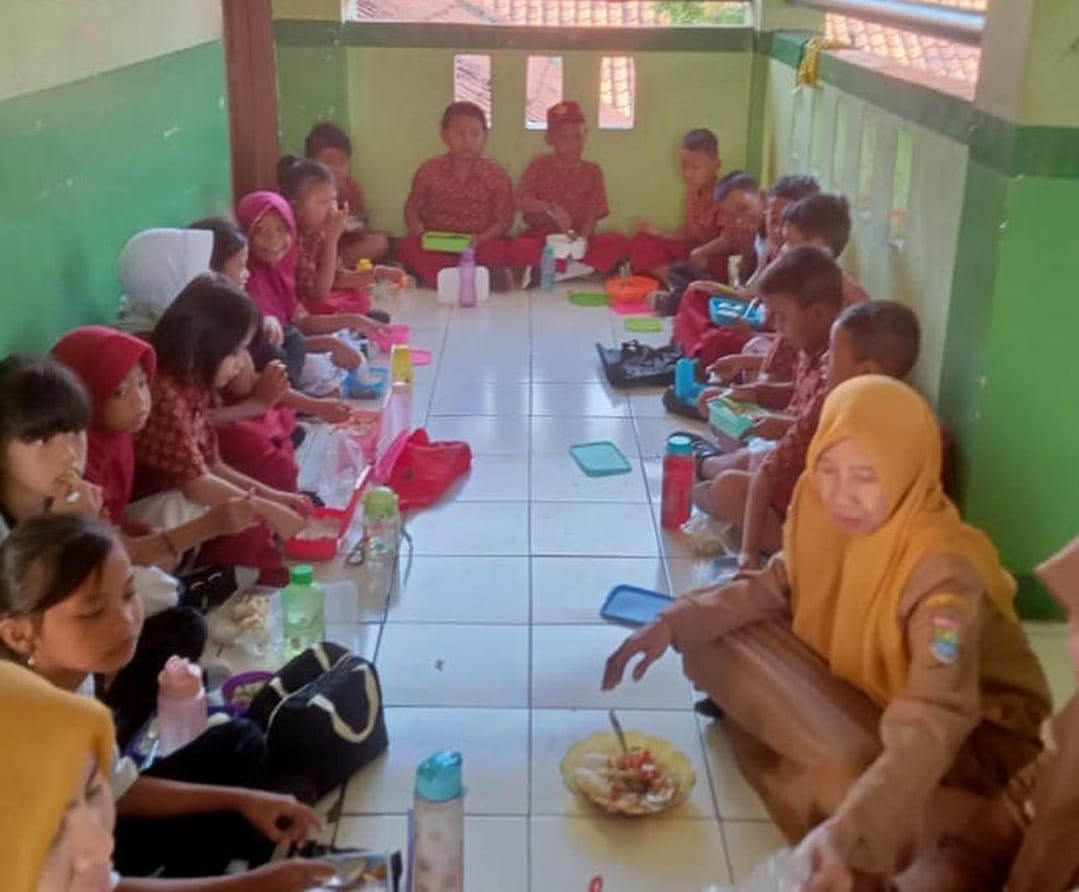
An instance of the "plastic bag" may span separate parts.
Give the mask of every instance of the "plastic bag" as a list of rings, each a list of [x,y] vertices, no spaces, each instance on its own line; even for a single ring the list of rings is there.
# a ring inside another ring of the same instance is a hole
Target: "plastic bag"
[[[800,892],[808,878],[808,868],[802,857],[791,848],[784,848],[773,853],[760,862],[751,874],[741,883],[734,886],[709,886],[703,892]]]
[[[342,509],[348,504],[359,475],[368,463],[368,458],[365,454],[364,438],[357,435],[346,426],[329,428],[322,460],[319,464],[316,478],[313,482],[313,489],[327,507]]]

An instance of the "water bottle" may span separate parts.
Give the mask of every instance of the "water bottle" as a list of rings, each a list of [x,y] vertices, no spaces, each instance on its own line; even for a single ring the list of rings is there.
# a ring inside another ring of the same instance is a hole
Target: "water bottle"
[[[325,640],[325,590],[314,579],[314,568],[309,565],[296,565],[290,568],[290,584],[281,591],[281,599],[284,621],[285,650],[289,658],[295,656],[309,647]]]
[[[383,486],[378,486],[370,489],[364,496],[364,553],[366,562],[375,562],[392,560],[398,548],[400,533],[400,514],[397,494],[390,488]]]
[[[555,284],[556,266],[556,262],[553,249],[550,245],[546,245],[543,250],[540,268],[540,285],[542,290],[548,292],[553,291]]]
[[[476,303],[476,276],[475,253],[470,247],[461,252],[458,268],[459,281],[458,296],[459,306],[463,308],[474,307]]]
[[[160,756],[166,756],[185,746],[199,736],[207,728],[208,714],[206,696],[202,681],[202,669],[183,658],[171,655],[158,676],[159,693],[157,707]]]
[[[697,360],[683,356],[676,362],[674,384],[675,394],[679,400],[685,403],[694,403],[702,388],[698,384],[696,378]]]
[[[463,892],[464,791],[462,781],[462,758],[459,752],[446,751],[434,754],[418,766],[411,820],[408,892]]]
[[[409,345],[405,344],[396,344],[392,346],[390,362],[391,381],[394,386],[398,384],[412,386],[414,378],[414,366]]]
[[[666,451],[663,462],[661,501],[661,526],[667,529],[678,529],[690,518],[692,503],[692,492],[695,476],[695,464],[691,440],[686,436],[674,434],[668,437]]]

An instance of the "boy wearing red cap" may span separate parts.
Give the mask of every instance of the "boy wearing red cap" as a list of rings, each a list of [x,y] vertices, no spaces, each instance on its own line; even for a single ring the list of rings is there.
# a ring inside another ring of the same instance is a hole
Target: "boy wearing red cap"
[[[514,241],[512,253],[514,266],[534,267],[539,265],[547,235],[554,233],[573,233],[588,241],[588,249],[583,262],[602,275],[609,274],[627,254],[628,240],[620,233],[595,233],[596,224],[609,214],[603,173],[598,164],[582,159],[587,135],[587,123],[580,105],[574,101],[564,101],[548,108],[545,141],[553,152],[532,159],[516,189],[516,204],[529,228]]]

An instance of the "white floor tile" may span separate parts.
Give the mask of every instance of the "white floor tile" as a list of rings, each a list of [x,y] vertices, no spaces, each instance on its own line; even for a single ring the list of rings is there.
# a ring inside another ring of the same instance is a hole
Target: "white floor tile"
[[[656,554],[656,534],[646,519],[650,517],[649,507],[642,505],[631,506],[610,504],[562,502],[558,503],[533,503],[531,511],[531,533],[532,553],[536,555],[578,555],[646,557]]]
[[[469,416],[465,415],[447,416],[432,414],[427,423],[427,431],[432,440],[460,440],[468,443],[474,456],[491,455],[514,455],[527,456],[529,451],[530,431],[530,419],[523,416]]]
[[[571,746],[595,733],[611,731],[607,713],[599,710],[541,710],[534,711],[532,723],[532,798],[531,811],[533,815],[572,815],[595,818],[604,817],[596,807],[568,790],[563,781],[560,763]],[[625,730],[662,738],[683,752],[690,761],[696,774],[696,782],[686,801],[660,816],[661,820],[693,818],[715,820],[715,805],[707,777],[699,733],[693,714],[652,711],[619,711],[619,718]]]
[[[529,793],[528,779],[529,717],[525,709],[415,709],[390,707],[386,711],[390,750],[350,780],[343,807],[343,814],[403,814],[411,807],[417,766],[430,755],[441,750],[456,750],[462,753],[464,778],[467,790],[465,808],[469,814],[524,815],[528,813]]]
[[[529,382],[531,377],[531,362],[528,353],[516,353],[504,355],[486,355],[482,353],[465,355],[455,353],[445,358],[439,371],[439,377],[444,380],[466,380],[474,383],[499,382]]]
[[[530,567],[528,557],[444,557],[420,556],[414,558],[407,579],[400,584],[392,596],[387,617],[389,622],[450,623],[508,623],[527,624],[529,620]]]
[[[575,343],[569,344],[554,345],[537,348],[534,344],[531,360],[531,368],[532,380],[536,382],[581,383],[595,382],[601,378],[603,370],[594,346]],[[607,337],[596,338],[605,342]]]
[[[550,501],[555,502],[568,502],[572,501],[633,503],[644,505],[648,504],[648,495],[639,462],[631,455],[626,458],[632,469],[627,473],[607,476],[591,477],[585,474],[568,453],[564,454],[536,455],[531,458],[531,496],[534,502]]]
[[[416,555],[528,555],[529,529],[529,509],[527,503],[491,502],[443,502],[434,507],[416,513],[407,520]]]
[[[588,383],[533,383],[532,388],[532,415],[539,416],[629,417],[629,402],[626,396],[604,384],[592,382]]]
[[[551,454],[568,455],[569,446],[604,440],[612,442],[630,459],[638,453],[636,436],[631,419],[622,418],[543,416],[531,418],[531,447],[533,455]]]
[[[526,501],[529,496],[529,460],[526,456],[474,455],[470,471],[461,477],[446,494],[445,499],[461,502]]]
[[[743,776],[736,763],[722,723],[698,715],[697,720],[702,732],[715,799],[721,820],[769,820],[768,813],[759,797]]]
[[[533,557],[532,562],[532,622],[539,624],[595,624],[601,621],[598,614],[602,603],[615,585],[627,584],[662,592],[667,592],[667,579],[662,561],[657,558],[593,558],[571,557]]]
[[[522,626],[388,623],[384,629],[378,663],[386,704],[397,706],[525,707],[528,703],[529,653],[528,627]]]
[[[642,680],[636,683],[628,674],[620,686],[609,693],[600,689],[606,659],[629,634],[630,630],[611,625],[568,625],[564,626],[534,626],[532,630],[532,708],[658,709],[688,712],[693,702],[691,686],[683,675],[679,657],[672,650],[651,666]]]
[[[728,873],[719,826],[716,822],[696,820],[622,820],[567,817],[539,818],[531,820],[531,889],[541,892],[586,891],[592,877],[601,875],[606,889],[616,892],[657,892],[661,890],[682,890],[696,892],[710,884],[727,882]]]
[[[467,379],[441,379],[436,387],[430,410],[433,415],[528,415],[530,411],[528,383],[514,383],[474,382]]]
[[[770,822],[733,822],[725,821],[722,826],[722,830],[730,860],[734,881],[741,881],[747,878],[760,861],[787,844],[777,828]]]
[[[632,390],[630,397],[631,414],[636,418],[647,418],[660,419],[672,417],[666,410],[662,403],[662,395],[665,388],[641,388]]]

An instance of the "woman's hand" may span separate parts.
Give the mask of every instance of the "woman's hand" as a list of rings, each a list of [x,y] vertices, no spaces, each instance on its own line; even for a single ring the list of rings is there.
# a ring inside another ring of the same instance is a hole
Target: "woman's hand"
[[[280,347],[284,341],[284,336],[283,329],[279,321],[274,316],[263,316],[261,325],[263,336],[267,343],[274,347]]]
[[[630,660],[638,654],[643,655],[631,673],[634,681],[640,681],[652,663],[661,657],[671,645],[673,640],[672,630],[666,621],[661,617],[629,636],[615,652],[606,661],[602,685],[602,689],[606,691],[614,690],[620,683]]]
[[[291,796],[255,790],[244,790],[237,797],[235,808],[252,826],[276,844],[287,843],[301,844],[313,833],[321,829],[322,821],[316,812]]]
[[[831,818],[812,831],[802,842],[794,857],[809,866],[809,875],[802,892],[850,892],[854,889],[853,877],[847,863],[852,842],[836,818]]]
[[[87,514],[100,517],[103,506],[102,488],[78,476],[70,480],[65,480],[57,485],[51,508],[52,513],[73,514]]]
[[[242,889],[247,892],[303,892],[321,888],[331,880],[336,872],[334,866],[324,862],[299,859],[290,859],[269,863],[242,875]]]
[[[748,551],[741,551],[737,558],[737,566],[740,571],[755,571],[760,569],[760,556]]]
[[[361,353],[344,342],[336,338],[334,338],[329,350],[331,359],[335,366],[347,370],[355,369],[361,365],[363,361],[363,357]]]
[[[276,359],[266,365],[256,379],[251,395],[251,398],[261,406],[268,409],[278,404],[288,391],[290,386],[287,370],[284,364]]]

